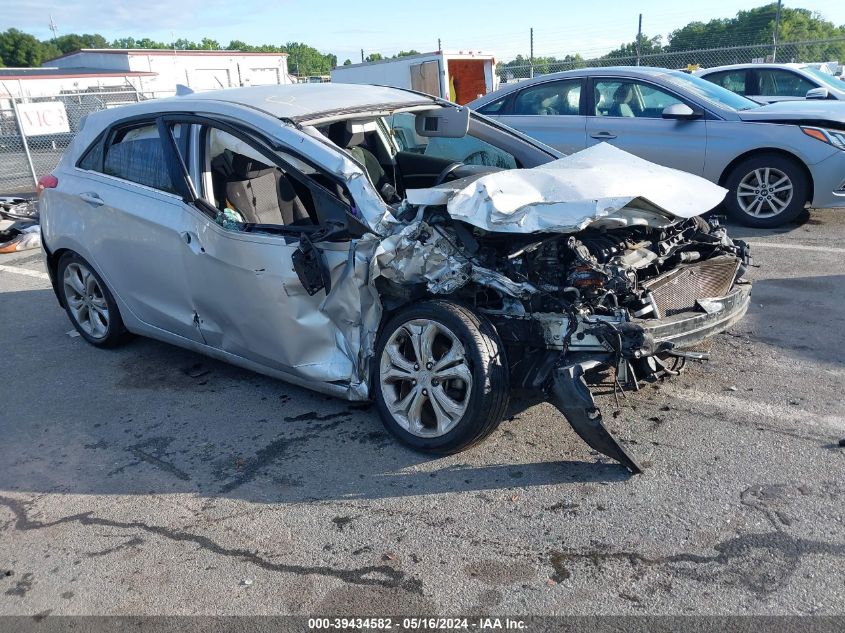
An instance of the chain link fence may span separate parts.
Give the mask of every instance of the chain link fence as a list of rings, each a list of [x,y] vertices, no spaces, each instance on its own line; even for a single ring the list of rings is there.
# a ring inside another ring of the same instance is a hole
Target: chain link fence
[[[8,195],[35,191],[38,177],[50,173],[57,165],[61,156],[78,130],[82,119],[89,113],[151,98],[153,94],[141,93],[131,89],[116,91],[105,91],[93,90],[75,93],[62,93],[50,96],[15,98],[5,100],[7,106],[0,109],[0,195]],[[40,109],[30,104],[43,104],[49,106],[43,110],[49,114],[58,112],[62,113],[68,125],[56,125],[54,120],[48,121],[53,125],[41,125],[45,129],[39,130]]]
[[[780,63],[801,62],[805,63],[842,62],[839,58],[845,45],[845,37],[831,39],[785,42],[779,42],[776,47],[772,42],[760,44],[691,50],[669,51],[641,55],[615,56],[606,56],[590,59],[568,56],[563,60],[550,61],[539,57],[534,64],[519,65],[500,63],[496,70],[502,83],[517,81],[544,74],[589,67],[622,66],[636,65],[684,70],[693,70],[731,64],[776,61]]]

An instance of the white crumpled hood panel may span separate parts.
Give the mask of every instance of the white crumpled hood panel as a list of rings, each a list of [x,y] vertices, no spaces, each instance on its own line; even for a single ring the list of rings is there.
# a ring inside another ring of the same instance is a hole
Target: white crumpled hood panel
[[[489,231],[520,233],[548,232],[577,232],[589,226],[611,228],[639,225],[658,227],[705,213],[719,204],[727,193],[725,189],[695,175],[651,163],[608,144],[603,143],[535,168],[510,170],[459,180],[433,188],[407,191],[408,202],[417,205],[446,205],[451,217]]]

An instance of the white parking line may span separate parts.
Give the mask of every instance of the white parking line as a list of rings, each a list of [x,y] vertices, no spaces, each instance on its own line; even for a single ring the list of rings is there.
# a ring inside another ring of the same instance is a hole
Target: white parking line
[[[682,389],[673,394],[677,398],[702,405],[708,405],[741,418],[755,416],[776,419],[780,422],[819,427],[828,427],[838,431],[845,430],[845,415],[818,414],[808,411],[797,406],[785,406],[744,399],[740,397],[694,391],[686,389]]]
[[[49,275],[45,272],[36,271],[23,268],[3,265],[0,265],[0,272],[6,272],[47,280],[49,280]]]
[[[771,243],[759,242],[749,242],[749,246],[753,248],[767,248],[805,251],[831,253],[836,253],[840,254],[845,253],[845,248],[841,248],[817,246],[810,246],[794,244]]]

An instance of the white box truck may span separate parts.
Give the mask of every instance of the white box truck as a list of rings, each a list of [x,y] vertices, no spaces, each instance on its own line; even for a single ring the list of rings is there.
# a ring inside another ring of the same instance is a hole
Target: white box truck
[[[411,89],[447,99],[463,105],[497,88],[498,81],[495,71],[495,58],[491,55],[470,52],[449,53],[439,51],[428,53],[336,67],[331,72],[331,81],[335,83],[374,84]]]

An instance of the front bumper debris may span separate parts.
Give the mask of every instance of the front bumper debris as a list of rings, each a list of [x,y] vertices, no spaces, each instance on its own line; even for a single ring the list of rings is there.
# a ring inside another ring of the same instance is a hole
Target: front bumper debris
[[[593,449],[621,463],[633,474],[641,473],[642,469],[635,460],[604,426],[600,410],[596,407],[591,393],[584,379],[584,367],[578,364],[555,368],[553,372],[549,394],[549,400],[564,416],[579,436]]]
[[[627,334],[622,340],[638,341],[636,350],[630,348],[618,350],[620,359],[643,358],[648,355],[661,353],[704,361],[708,355],[700,353],[685,353],[681,348],[695,345],[716,334],[725,331],[744,316],[750,303],[751,285],[739,285],[724,297],[708,299],[701,312],[687,312],[661,319],[630,322],[620,329]],[[602,416],[584,379],[584,372],[595,367],[608,365],[607,361],[586,360],[569,364],[560,364],[553,369],[547,384],[548,399],[564,416],[579,436],[593,449],[619,462],[634,474],[642,473],[642,469],[635,459],[611,434],[603,423]]]

